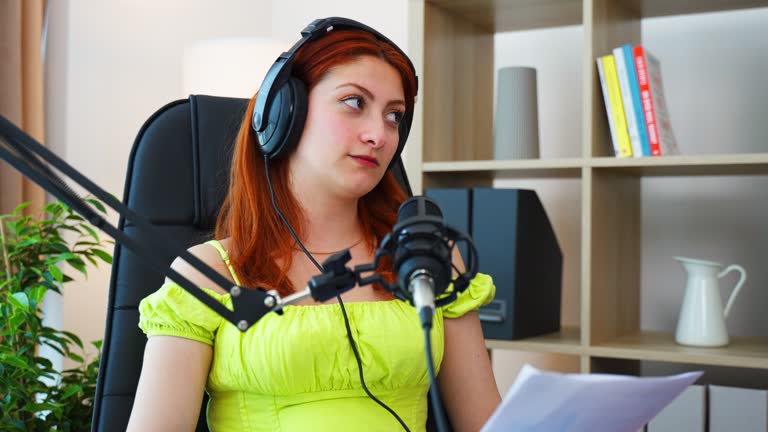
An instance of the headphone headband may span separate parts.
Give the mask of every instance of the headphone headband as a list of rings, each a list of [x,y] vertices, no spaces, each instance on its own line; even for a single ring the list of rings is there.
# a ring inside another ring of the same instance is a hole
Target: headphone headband
[[[279,56],[270,68],[257,93],[252,121],[252,126],[257,134],[262,152],[275,159],[288,151],[298,138],[303,125],[306,114],[306,89],[292,75],[293,60],[297,52],[307,43],[317,39],[334,30],[362,30],[371,34],[396,49],[406,60],[416,80],[415,94],[418,92],[418,79],[414,66],[406,54],[388,38],[369,26],[347,18],[337,17],[328,17],[314,20],[301,31],[302,37],[290,49]],[[410,128],[412,113],[406,112],[402,120],[397,156],[401,150]],[[285,96],[279,102],[279,111],[273,106],[283,92]]]

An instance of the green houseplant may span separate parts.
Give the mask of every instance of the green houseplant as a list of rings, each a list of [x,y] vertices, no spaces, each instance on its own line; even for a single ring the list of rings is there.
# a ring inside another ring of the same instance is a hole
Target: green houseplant
[[[44,207],[42,216],[35,218],[23,215],[22,211],[29,203],[21,204],[12,214],[0,215],[0,431],[20,430],[27,431],[89,431],[100,355],[86,360],[83,343],[77,335],[45,326],[42,321],[41,302],[49,291],[61,292],[62,285],[73,280],[67,273],[73,270],[87,276],[87,264],[97,265],[99,261],[111,264],[111,255],[104,250],[105,245],[113,242],[101,239],[96,231],[80,216],[61,202],[54,202]],[[38,355],[40,346],[48,346],[74,362],[75,367],[59,372],[49,360]],[[85,200],[104,214],[105,210],[100,202],[92,199]],[[100,353],[100,341],[92,343]]]

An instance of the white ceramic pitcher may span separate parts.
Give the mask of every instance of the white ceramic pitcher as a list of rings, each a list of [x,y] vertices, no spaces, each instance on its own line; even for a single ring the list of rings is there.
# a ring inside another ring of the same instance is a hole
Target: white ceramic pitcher
[[[687,283],[676,332],[676,343],[686,345],[710,347],[723,346],[729,344],[729,339],[725,320],[736,297],[746,279],[746,272],[740,265],[731,265],[721,271],[722,267],[720,263],[682,257],[673,257],[683,266],[687,273]],[[723,310],[719,286],[719,279],[734,270],[740,272],[741,276]]]

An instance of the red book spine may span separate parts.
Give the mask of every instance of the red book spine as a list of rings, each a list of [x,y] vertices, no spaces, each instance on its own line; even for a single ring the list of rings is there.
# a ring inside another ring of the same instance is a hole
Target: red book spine
[[[651,92],[647,65],[643,47],[639,45],[633,48],[633,54],[635,67],[637,72],[638,82],[641,99],[651,151],[651,156],[661,156],[661,151],[659,140],[659,132],[657,126],[656,117]]]

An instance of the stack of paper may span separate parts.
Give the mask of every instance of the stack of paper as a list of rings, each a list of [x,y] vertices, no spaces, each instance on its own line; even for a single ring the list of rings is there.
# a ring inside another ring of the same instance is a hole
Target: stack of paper
[[[540,371],[526,364],[501,404],[485,425],[481,432],[531,432],[546,431],[591,432],[634,432],[641,429],[666,406],[670,403],[686,388],[701,376],[703,372],[691,372],[665,377],[641,377],[601,374],[565,374]]]

